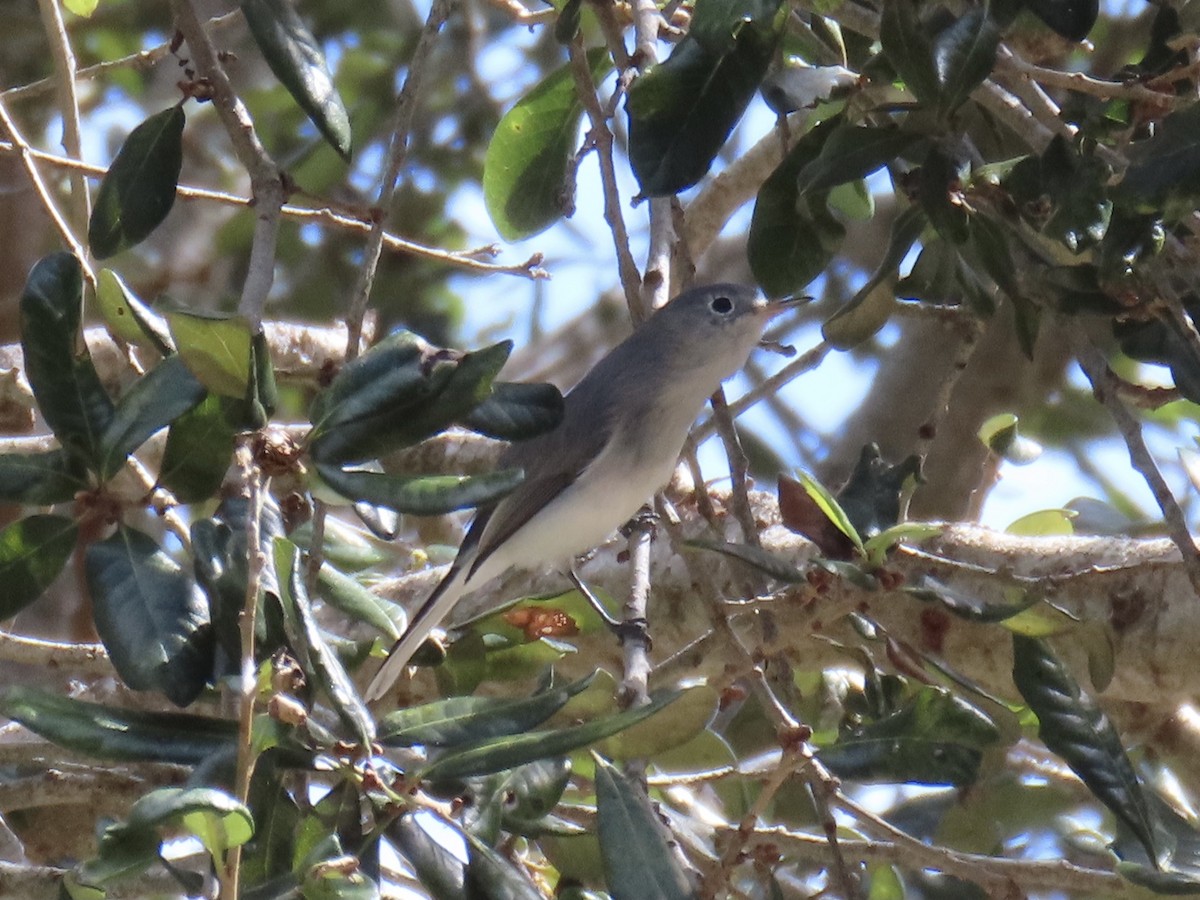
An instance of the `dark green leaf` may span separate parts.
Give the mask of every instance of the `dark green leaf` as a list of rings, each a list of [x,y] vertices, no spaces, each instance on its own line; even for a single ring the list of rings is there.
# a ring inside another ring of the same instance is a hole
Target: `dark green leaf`
[[[1008,234],[1001,226],[985,215],[974,215],[969,218],[971,244],[976,258],[984,271],[1010,298],[1020,295],[1016,274],[1016,270],[1008,241]]]
[[[816,126],[801,139],[759,189],[751,223],[747,247],[750,265],[756,281],[769,296],[783,296],[796,293],[823,272],[844,239],[845,227],[830,213],[825,196],[802,199],[797,188],[797,176],[801,170],[818,157],[825,142],[837,125],[837,120],[829,120]]]
[[[937,70],[934,62],[932,45],[919,18],[914,0],[895,0],[884,4],[880,26],[880,39],[884,54],[906,86],[922,103],[931,104],[937,102],[941,94]]]
[[[31,271],[20,300],[22,343],[26,373],[42,415],[61,443],[70,450],[79,452],[89,463],[96,464],[100,456],[100,438],[113,416],[113,404],[100,381],[86,347],[77,353],[82,303],[82,272],[78,260],[70,253],[60,252],[42,258]]]
[[[274,414],[278,401],[278,390],[268,342],[264,331],[260,330],[252,336],[251,347],[251,382],[247,394],[247,402],[262,408],[266,418]]]
[[[505,496],[520,484],[524,477],[521,470],[511,469],[475,476],[403,476],[367,471],[349,471],[318,463],[316,467],[321,477],[333,490],[353,501],[361,501],[416,515],[436,515],[493,502]]]
[[[971,92],[987,78],[994,66],[1001,33],[1000,29],[982,9],[970,9],[933,39],[933,58],[940,89],[939,106],[943,114],[950,114],[965,101]]]
[[[202,716],[132,710],[75,700],[42,689],[13,686],[0,696],[0,714],[21,724],[58,746],[95,758],[132,761],[159,761],[191,766],[198,764],[215,753],[232,749],[236,745],[237,725],[235,721]]]
[[[106,479],[113,477],[122,467],[129,456],[155,433],[197,406],[205,397],[205,388],[190,372],[179,355],[172,355],[137,380],[120,400],[110,421],[101,438],[100,477]]]
[[[1119,197],[1139,211],[1150,212],[1162,206],[1169,200],[1177,204],[1190,204],[1200,192],[1200,106],[1192,104],[1170,114],[1159,123],[1152,137],[1134,144],[1128,152],[1132,162],[1116,190]]]
[[[941,237],[958,244],[964,243],[969,238],[969,225],[968,216],[962,193],[964,185],[969,175],[968,167],[936,144],[931,146],[921,166],[918,187],[918,196],[921,207]]]
[[[113,270],[105,268],[98,273],[96,294],[98,306],[112,334],[129,343],[137,345],[148,343],[164,356],[175,351],[166,320],[134,295],[119,276]]]
[[[372,459],[391,450],[422,440],[460,419],[488,396],[493,380],[511,352],[511,342],[502,342],[469,354],[435,348],[407,332],[394,333],[344,368],[314,403],[310,415],[315,427],[310,436],[312,457],[325,464]]]
[[[899,279],[898,268],[924,229],[927,219],[921,207],[914,204],[903,210],[893,222],[889,244],[876,270],[864,286],[840,309],[824,323],[822,330],[824,337],[836,348],[849,349],[875,334],[887,322],[896,306],[896,284]]]
[[[647,718],[680,696],[679,690],[656,695],[649,704],[589,722],[585,724],[547,732],[533,732],[483,741],[477,745],[441,756],[421,773],[422,778],[434,780],[454,779],[502,771],[540,759],[562,755],[616,733]]]
[[[239,400],[246,399],[252,376],[251,357],[252,336],[249,324],[243,317],[217,314],[202,314],[191,311],[173,309],[166,312],[166,318],[180,355],[194,376],[210,391]]]
[[[1043,233],[1062,242],[1067,248],[1076,253],[1100,243],[1108,227],[1113,208],[1105,185],[1111,173],[1110,167],[1093,155],[1084,155],[1058,135],[1040,156],[1023,159],[1009,171],[1001,184],[1012,196],[1025,220]]]
[[[409,812],[398,819],[388,829],[387,834],[413,868],[422,885],[438,900],[463,896],[466,867],[448,847],[444,835],[451,834],[466,842],[466,834],[453,822],[438,815],[430,809],[422,809],[417,812]],[[435,826],[436,836],[422,826],[421,821],[428,821]]]
[[[160,689],[171,701],[183,707],[200,695],[213,670],[213,635],[204,594],[150,536],[121,524],[111,538],[89,545],[85,557],[85,570],[93,602],[96,628],[121,679],[133,690]]]
[[[797,189],[801,195],[817,194],[838,185],[863,178],[892,162],[921,139],[921,135],[894,128],[881,128],[843,124],[836,126],[824,142],[819,155],[800,170],[797,176]]]
[[[552,384],[493,382],[491,394],[460,421],[463,426],[490,437],[510,441],[527,439],[554,429],[561,422],[563,414],[563,398],[558,389]]]
[[[673,837],[665,828],[651,804],[644,788],[632,782],[605,760],[594,756],[597,811],[597,829],[608,891],[613,900],[688,900],[696,896],[671,847]]]
[[[1054,31],[1068,40],[1079,42],[1084,40],[1094,25],[1098,16],[1099,0],[1025,0],[1025,6]]]
[[[483,900],[544,900],[544,894],[531,882],[527,876],[505,857],[467,831],[468,860],[465,881],[468,898]]]
[[[203,787],[190,788],[163,787],[154,790],[138,799],[131,808],[126,823],[114,827],[126,827],[137,830],[180,821],[202,839],[211,852],[213,848],[210,838],[192,828],[196,814],[210,822],[219,833],[218,838],[223,845],[219,851],[245,843],[253,833],[254,823],[250,810],[227,793],[213,788]]]
[[[1173,317],[1164,316],[1143,321],[1113,321],[1112,330],[1120,345],[1122,352],[1134,359],[1168,366],[1176,386],[1182,395],[1193,402],[1200,402],[1200,349]],[[1185,307],[1193,318],[1200,310],[1200,306],[1190,294],[1184,301]]]
[[[482,181],[485,205],[494,225],[505,240],[517,241],[539,233],[561,218],[574,199],[564,195],[568,165],[574,151],[583,107],[578,98],[570,64],[551,73],[524,96],[502,117],[488,144]],[[601,80],[613,66],[606,48],[595,48],[586,54],[594,82]]]
[[[876,720],[849,729],[839,736],[835,745],[820,750],[819,757],[839,777],[865,781],[880,781],[969,786],[977,777],[984,750],[998,742],[1000,735],[994,722],[980,710],[939,687],[924,687],[897,709]]]
[[[1157,861],[1160,852],[1156,844],[1156,822],[1144,795],[1142,786],[1122,745],[1119,734],[1101,708],[1086,694],[1044,641],[1013,634],[1014,665],[1013,672],[1014,683],[1024,700],[1038,717],[1040,738],[1051,751],[1061,757],[1097,798],[1131,829],[1152,859]]]
[[[883,459],[877,444],[867,444],[862,450],[858,461],[847,482],[837,494],[837,501],[857,533],[864,539],[872,537],[897,523],[900,517],[902,497],[907,489],[921,479],[921,458],[913,454],[894,466]]]
[[[496,794],[501,810],[501,823],[504,830],[529,837],[539,837],[545,827],[558,827],[558,822],[547,818],[558,803],[570,781],[572,766],[569,757],[559,757],[538,761],[519,767],[502,777],[500,790]]]
[[[397,710],[384,716],[379,722],[379,742],[386,746],[428,745],[446,747],[524,732],[539,725],[559,710],[574,696],[588,687],[595,678],[594,674],[562,687],[539,692],[531,697],[518,699],[505,699],[482,697],[453,697],[417,706]]]
[[[275,538],[273,559],[284,620],[291,646],[296,651],[305,672],[324,693],[342,722],[350,728],[363,746],[370,746],[375,736],[374,722],[335,652],[329,647],[314,618],[304,582],[298,547],[283,538]]]
[[[668,59],[633,82],[625,105],[629,120],[629,157],[643,195],[666,196],[693,186],[705,175],[763,80],[779,39],[778,0],[698,0],[688,35],[675,47]]]
[[[88,229],[89,246],[96,259],[105,259],[138,244],[152,233],[164,220],[173,206],[182,162],[182,134],[186,117],[180,104],[147,118],[129,134],[107,172],[97,193]]]
[[[59,516],[33,515],[13,523],[0,531],[0,584],[5,585],[0,597],[0,619],[8,619],[38,598],[58,575],[74,550],[78,528],[73,520]]]
[[[555,40],[561,44],[570,44],[579,30],[581,21],[582,0],[568,0],[561,8],[555,21],[554,32]]]
[[[295,5],[287,0],[241,0],[241,7],[252,35],[272,71],[332,147],[348,162],[351,154],[352,140],[349,117],[334,84],[319,44],[300,16]]]
[[[0,454],[0,501],[20,503],[31,505],[49,505],[71,501],[76,493],[89,487],[83,468],[70,456],[60,449],[45,452],[25,454]]]
[[[268,750],[255,760],[247,804],[254,812],[254,835],[244,848],[240,875],[243,884],[251,889],[272,879],[290,874],[301,820],[300,810],[284,783],[275,750]]]
[[[201,403],[173,421],[169,430],[158,480],[182,503],[194,503],[216,496],[232,461],[242,402],[209,393]]]

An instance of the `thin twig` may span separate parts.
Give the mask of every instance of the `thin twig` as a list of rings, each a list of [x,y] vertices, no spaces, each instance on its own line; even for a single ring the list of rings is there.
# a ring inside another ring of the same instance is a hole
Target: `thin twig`
[[[396,100],[389,147],[377,201],[378,214],[372,224],[357,280],[351,295],[347,313],[348,337],[346,361],[353,360],[358,355],[362,326],[383,245],[384,224],[391,206],[400,172],[407,159],[410,133],[423,81],[430,67],[429,62],[442,27],[457,4],[457,0],[434,0],[409,63],[405,81]]]
[[[613,236],[619,277],[629,311],[635,323],[644,321],[645,315],[640,296],[641,278],[629,248],[629,239],[623,216],[613,157],[613,136],[602,111],[580,37],[575,39],[569,47],[570,65],[579,97],[590,122],[590,139],[595,146],[601,175],[605,219]]]
[[[1164,518],[1169,536],[1181,554],[1183,566],[1196,593],[1200,595],[1200,553],[1190,532],[1184,515],[1147,446],[1139,423],[1120,400],[1118,394],[1118,379],[1114,376],[1100,352],[1086,337],[1076,334],[1072,336],[1073,349],[1080,366],[1090,383],[1097,399],[1109,412],[1128,449],[1131,465],[1142,476],[1154,497]]]
[[[48,39],[55,72],[54,78],[59,98],[60,113],[63,121],[63,148],[69,156],[81,158],[82,143],[78,99],[76,91],[76,61],[68,39],[59,0],[38,0],[44,30]],[[74,215],[74,225],[81,233],[86,229],[90,213],[90,198],[86,178],[74,172],[71,176],[71,199]]]
[[[85,278],[89,285],[95,285],[95,276],[89,261],[87,252],[77,239],[51,195],[38,169],[31,146],[26,141],[9,114],[4,102],[0,98],[0,124],[8,134],[10,140],[16,148],[36,193],[45,211],[53,223],[62,240],[79,261]]]
[[[1008,70],[1023,78],[1046,86],[1060,88],[1105,99],[1122,99],[1160,106],[1165,111],[1176,106],[1176,97],[1172,94],[1160,92],[1137,82],[1122,83],[1098,79],[1081,72],[1068,72],[1039,66],[1029,62],[1002,45],[997,60],[997,69]]]
[[[198,73],[210,83],[213,104],[240,163],[249,172],[256,219],[247,271],[237,311],[250,322],[252,330],[258,330],[266,300],[273,283],[276,260],[276,244],[285,192],[279,169],[259,139],[249,114],[233,89],[207,33],[190,0],[173,0],[176,22],[185,39]]]
[[[549,274],[542,266],[542,254],[535,254],[522,263],[511,265],[485,262],[482,258],[497,255],[499,251],[495,244],[461,251],[446,250],[417,243],[384,231],[384,245],[387,249],[471,270],[495,274],[511,274],[533,279],[549,278]],[[311,207],[286,204],[280,209],[283,216],[305,222],[317,222],[368,234],[373,226],[368,214],[357,215],[327,207]],[[208,201],[241,208],[253,208],[256,202],[251,198],[216,190],[180,184],[176,191],[177,199],[188,201]],[[102,178],[107,170],[103,167],[30,148],[28,153],[33,159],[59,169],[82,172],[94,178]],[[0,153],[19,155],[22,149],[8,141],[0,141]]]
[[[649,507],[643,507],[628,524],[628,545],[631,573],[630,591],[622,610],[621,644],[623,653],[623,677],[620,694],[621,705],[631,708],[649,703],[648,683],[651,667],[649,656],[650,643],[646,631],[647,613],[650,585],[650,551],[656,517]]]
[[[741,444],[723,388],[719,387],[710,400],[713,410],[712,421],[725,449],[731,476],[731,507],[742,531],[744,542],[755,547],[761,546],[755,517],[748,498],[749,482],[749,464]]]

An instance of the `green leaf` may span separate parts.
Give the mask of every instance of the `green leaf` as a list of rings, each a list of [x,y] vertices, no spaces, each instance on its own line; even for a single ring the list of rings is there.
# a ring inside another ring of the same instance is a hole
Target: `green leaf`
[[[172,355],[137,380],[120,400],[110,421],[101,438],[99,474],[105,481],[119,472],[130,455],[156,432],[167,426],[198,405],[205,397],[205,387],[191,374],[180,355]]]
[[[100,381],[86,347],[77,353],[76,346],[81,341],[82,273],[79,261],[70,253],[60,252],[42,258],[32,269],[20,299],[21,339],[26,373],[42,415],[64,447],[79,453],[91,464],[96,464],[100,456],[100,437],[113,416],[113,404]]]
[[[275,538],[273,560],[278,584],[279,597],[290,644],[300,658],[302,668],[327,697],[338,716],[353,732],[363,746],[369,746],[375,739],[375,728],[373,720],[337,655],[328,645],[316,623],[305,586],[297,547],[285,538]]]
[[[50,505],[71,501],[77,493],[89,487],[85,472],[75,459],[59,448],[39,453],[21,454],[0,454],[0,501],[36,505]]]
[[[564,405],[562,395],[554,385],[542,383],[520,383],[494,382],[489,396],[459,421],[463,426],[484,435],[506,441],[524,440],[552,430],[562,421]]]
[[[86,18],[90,17],[98,6],[100,0],[63,0],[64,7],[74,14]]]
[[[897,128],[878,128],[841,123],[836,126],[824,142],[819,155],[800,170],[797,176],[797,189],[802,196],[826,191],[838,185],[863,178],[894,161],[922,138],[921,134],[906,132]]]
[[[231,464],[242,411],[242,403],[210,392],[200,403],[174,420],[169,428],[158,481],[182,503],[195,503],[215,496]]]
[[[523,472],[518,469],[504,469],[497,472],[473,476],[403,476],[367,471],[349,471],[318,463],[316,469],[323,480],[334,490],[346,498],[358,502],[362,501],[415,515],[437,515],[491,503],[508,494],[523,481]]]
[[[165,220],[173,205],[182,164],[182,135],[186,117],[180,104],[149,117],[129,134],[104,177],[96,197],[88,229],[89,248],[97,259],[108,258],[143,241]]]
[[[1140,211],[1150,211],[1162,206],[1169,200],[1177,204],[1188,204],[1200,193],[1200,106],[1193,104],[1182,108],[1165,117],[1156,127],[1153,137],[1133,144],[1128,152],[1132,162],[1116,189],[1119,197]]]
[[[291,876],[298,834],[302,819],[299,808],[286,786],[278,760],[278,750],[270,749],[258,756],[253,767],[247,805],[254,813],[254,834],[245,846],[242,858],[241,879],[243,884],[250,889],[277,878]]]
[[[1043,641],[1013,634],[1013,682],[1023,698],[1038,718],[1040,738],[1049,749],[1063,759],[1094,795],[1126,826],[1131,830],[1153,860],[1158,860],[1159,852],[1156,842],[1156,822],[1144,795],[1142,786],[1120,740],[1120,735],[1109,719],[1091,697],[1083,693],[1076,681]]]
[[[521,240],[541,232],[561,218],[573,198],[564,195],[568,165],[573,154],[583,108],[578,98],[570,64],[557,69],[535,86],[502,117],[488,144],[482,181],[485,205],[498,232],[507,241]],[[601,80],[613,66],[606,48],[594,48],[586,54],[594,82]]]
[[[937,69],[934,62],[932,45],[919,18],[914,0],[896,0],[884,4],[880,26],[880,38],[883,52],[908,89],[924,104],[936,103],[941,94]]]
[[[343,159],[349,161],[352,148],[352,138],[349,117],[334,84],[319,44],[300,16],[295,5],[287,0],[241,0],[240,4],[253,37],[272,71],[324,137]]]
[[[390,336],[344,368],[325,391],[314,402],[310,415],[314,425],[310,438],[312,455],[318,462],[326,464],[368,460],[395,449],[423,440],[466,415],[489,395],[492,382],[511,351],[511,342],[503,342],[469,353],[434,348],[413,335],[401,332]]]
[[[421,884],[429,890],[433,898],[463,897],[466,867],[449,848],[447,837],[452,835],[466,844],[467,836],[458,825],[427,808],[403,815],[388,828],[387,834],[413,868]],[[430,822],[434,828],[434,833],[422,826],[421,822]]]
[[[1027,536],[1050,536],[1074,534],[1073,520],[1077,514],[1068,509],[1046,509],[1027,514],[1013,521],[1004,531],[1009,534]]]
[[[392,640],[398,640],[404,630],[406,619],[403,609],[399,605],[386,601],[354,579],[344,574],[325,561],[321,567],[318,578],[324,600],[331,606],[352,617],[373,627]],[[399,621],[393,620],[394,615]]]
[[[481,841],[469,832],[465,832],[469,856],[465,878],[466,896],[483,900],[544,900],[545,895],[531,882],[527,876],[505,857]]]
[[[73,520],[59,516],[45,515],[33,515],[15,522],[0,530],[0,583],[5,586],[0,598],[0,619],[8,619],[38,598],[59,574],[74,550],[78,528]]]
[[[994,67],[1001,34],[999,26],[989,18],[984,9],[970,9],[933,39],[933,59],[939,85],[939,110],[945,116],[955,110],[966,100],[970,93],[986,79]]]
[[[680,866],[671,847],[674,838],[666,830],[651,804],[644,788],[632,782],[605,760],[595,756],[595,784],[597,803],[597,828],[607,888],[614,900],[691,900],[695,895],[687,876]]]
[[[96,628],[124,684],[136,690],[159,689],[173,702],[182,707],[192,702],[201,692],[212,673],[214,644],[205,597],[198,587],[150,536],[121,524],[110,538],[90,545],[85,554],[85,571],[93,603]]]
[[[851,541],[861,556],[864,552],[862,538],[841,505],[826,488],[806,473],[798,472],[798,479],[805,492],[814,502],[839,532]]]
[[[678,690],[657,694],[648,704],[583,724],[554,731],[532,732],[483,741],[476,745],[441,756],[420,773],[422,779],[441,780],[488,774],[513,768],[536,760],[565,754],[603,739],[647,718],[673,701],[681,694]]]
[[[216,314],[205,314],[179,309],[166,311],[166,318],[180,355],[193,375],[210,391],[239,400],[246,398],[251,380],[251,329],[244,317]]]
[[[805,134],[758,190],[746,248],[755,280],[769,296],[782,296],[797,293],[824,271],[845,238],[845,228],[832,214],[824,197],[801,198],[797,185],[797,174],[821,154],[824,143],[837,126],[837,120],[827,120]]]
[[[970,232],[967,208],[962,196],[964,186],[969,178],[969,168],[966,163],[949,153],[939,145],[933,143],[924,159],[919,171],[918,194],[919,203],[940,236],[956,244],[963,244],[968,240]]]
[[[855,531],[863,537],[872,537],[897,523],[900,518],[903,498],[921,478],[921,459],[913,454],[893,466],[883,459],[877,444],[865,445],[850,477],[837,496],[837,501]]]
[[[980,427],[978,433],[979,438],[990,451],[1016,465],[1030,464],[1040,457],[1043,449],[1038,443],[1020,434],[1018,429],[1019,421],[1016,415],[1011,413],[999,413],[987,419]]]
[[[111,760],[164,762],[194,766],[216,753],[232,750],[237,739],[237,721],[202,716],[134,710],[76,700],[37,688],[13,686],[0,695],[0,714],[21,724],[58,746],[91,757]]]
[[[698,0],[688,35],[675,47],[668,59],[636,80],[629,90],[626,106],[629,122],[629,157],[644,196],[666,196],[693,186],[705,175],[764,78],[779,39],[778,0]]]
[[[920,689],[899,708],[878,719],[846,730],[832,746],[821,749],[818,756],[838,777],[864,781],[881,781],[968,786],[977,778],[984,751],[999,742],[1000,732],[994,722],[980,710],[942,688],[929,686]]]
[[[579,31],[581,22],[582,0],[566,0],[559,11],[554,26],[554,36],[557,43],[569,45]]]
[[[1107,232],[1113,207],[1106,185],[1112,169],[1093,154],[1084,154],[1060,135],[1055,137],[1040,156],[1026,158],[1017,163],[1002,181],[1002,187],[1010,193],[1025,221],[1043,234],[1060,242],[1074,253],[1099,245]],[[1155,166],[1170,167],[1169,159],[1155,160]],[[1126,176],[1126,186],[1134,170],[1134,165]]]
[[[141,345],[149,343],[164,357],[175,351],[166,320],[134,295],[116,272],[104,267],[97,275],[96,297],[98,307],[111,333],[130,344]]]
[[[242,845],[253,835],[254,823],[251,811],[230,795],[214,788],[200,787],[187,789],[170,787],[163,787],[150,792],[137,800],[131,808],[126,823],[110,827],[140,829],[181,821],[194,834],[201,839],[208,851],[218,860],[228,848]]]
[[[446,747],[525,732],[543,722],[558,711],[574,696],[586,689],[595,679],[593,674],[564,686],[542,691],[528,698],[506,699],[479,697],[453,697],[417,706],[397,710],[384,716],[379,722],[379,742],[385,746],[402,746],[425,745]]]
[[[899,279],[898,269],[927,223],[924,211],[915,204],[903,210],[893,222],[889,244],[876,270],[864,286],[822,326],[823,336],[837,349],[850,349],[873,335],[887,322],[896,307],[896,285]]]

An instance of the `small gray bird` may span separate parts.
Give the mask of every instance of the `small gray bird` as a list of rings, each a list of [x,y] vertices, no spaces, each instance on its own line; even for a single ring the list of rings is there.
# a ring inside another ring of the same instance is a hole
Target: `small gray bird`
[[[462,594],[480,587],[513,566],[532,567],[550,562],[563,563],[599,544],[669,482],[687,434],[702,407],[721,383],[742,368],[772,315],[789,308],[789,301],[766,302],[753,288],[729,283],[690,289],[671,301],[599,361],[565,397],[564,418],[557,428],[532,440],[511,444],[502,454],[500,466],[524,469],[524,483],[492,507],[479,509],[449,570],[418,611],[363,695],[368,701],[379,700],[396,681],[418,647],[447,616]]]

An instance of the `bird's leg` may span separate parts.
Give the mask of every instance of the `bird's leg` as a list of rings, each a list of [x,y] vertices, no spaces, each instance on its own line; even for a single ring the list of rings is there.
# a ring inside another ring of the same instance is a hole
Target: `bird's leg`
[[[588,602],[604,623],[613,633],[619,633],[622,622],[611,615],[591,590],[582,580],[576,570],[576,560],[572,559],[568,569],[568,577],[574,586]]]

